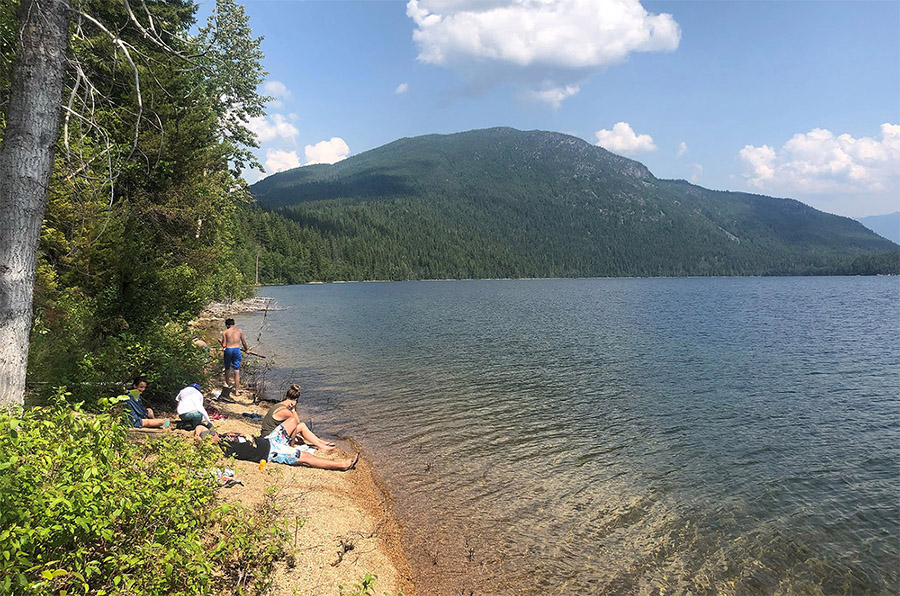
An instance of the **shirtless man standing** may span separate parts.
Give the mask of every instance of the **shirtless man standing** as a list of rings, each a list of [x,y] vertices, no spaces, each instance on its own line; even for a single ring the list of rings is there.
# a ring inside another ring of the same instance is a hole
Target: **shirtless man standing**
[[[241,345],[244,351],[249,351],[248,347],[241,329],[234,326],[236,325],[233,317],[225,320],[226,329],[221,333],[220,343],[224,350],[223,354],[224,358],[225,375],[224,379],[227,386],[229,382],[229,371],[234,369],[234,395],[239,395],[240,383]]]

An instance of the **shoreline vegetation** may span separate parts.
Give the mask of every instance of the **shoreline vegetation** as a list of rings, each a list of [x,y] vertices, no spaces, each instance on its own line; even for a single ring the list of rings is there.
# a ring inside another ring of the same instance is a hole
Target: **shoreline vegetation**
[[[446,278],[400,279],[361,279],[357,280],[349,279],[342,280],[271,283],[260,283],[257,287],[261,288],[270,287],[279,287],[295,285],[314,285],[337,284],[366,283],[391,283],[408,281],[413,282],[442,282],[465,281],[522,281],[545,280],[582,279],[705,279],[757,277],[761,278],[774,277],[851,277],[868,276],[879,277],[883,276],[892,277],[900,276],[900,273],[890,273],[818,275],[820,274],[800,275],[707,275],[637,276],[596,276],[574,277],[502,277],[480,278]],[[223,307],[229,303],[215,303]],[[240,312],[253,312],[252,309]],[[279,310],[275,307],[268,310]],[[241,303],[236,300],[235,304]]]

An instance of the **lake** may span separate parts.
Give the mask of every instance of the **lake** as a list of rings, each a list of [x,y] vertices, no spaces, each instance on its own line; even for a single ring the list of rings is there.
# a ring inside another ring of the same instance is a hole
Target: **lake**
[[[262,288],[259,294],[273,297],[283,310],[237,317],[251,344],[261,337],[260,352],[270,355],[266,383],[274,398],[293,380],[305,387],[299,410],[319,434],[353,440],[376,465],[378,476],[392,495],[421,594],[879,594],[900,592],[900,279],[890,277],[571,279],[350,283]]]

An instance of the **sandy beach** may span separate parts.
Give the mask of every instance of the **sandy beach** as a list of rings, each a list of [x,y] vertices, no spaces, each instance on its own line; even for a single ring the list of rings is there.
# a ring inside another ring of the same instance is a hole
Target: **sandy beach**
[[[375,479],[370,462],[364,452],[356,468],[346,473],[268,463],[262,471],[257,463],[234,460],[235,477],[244,484],[221,490],[223,501],[254,507],[272,493],[280,507],[283,526],[289,535],[288,556],[277,564],[273,577],[273,596],[327,596],[338,594],[341,585],[351,592],[367,573],[377,576],[375,593],[415,595],[410,565],[401,545],[401,527],[391,513],[391,498]],[[242,393],[228,401],[206,401],[228,419],[214,421],[219,432],[235,432],[250,435],[259,433],[261,419],[247,417],[243,414],[263,415],[274,402],[254,403],[256,396],[254,378],[242,379]],[[213,305],[199,318],[197,326],[205,340],[212,346],[216,346],[222,318],[233,313],[278,308],[267,299],[255,298],[230,305]],[[338,448],[328,454],[316,454],[336,459],[350,457],[359,450],[351,442],[338,440]],[[303,404],[302,396],[298,407],[302,420]],[[215,377],[214,386],[221,386],[221,377]]]
[[[339,584],[349,588],[367,573],[378,575],[376,585],[378,592],[414,594],[409,566],[400,544],[400,528],[391,516],[389,496],[374,481],[370,465],[364,454],[356,469],[346,473],[268,463],[263,471],[256,462],[234,461],[235,477],[244,484],[221,490],[223,500],[252,507],[260,503],[268,492],[273,493],[281,508],[281,520],[289,535],[288,557],[279,563],[274,575],[274,596],[291,596],[298,593],[311,596],[338,594]],[[264,414],[269,404],[253,405],[251,393],[235,398],[236,403],[215,403],[215,407],[229,418],[215,423],[219,432],[259,433],[259,420],[243,417],[243,413]],[[344,458],[355,452],[352,445],[341,442],[335,452],[325,457]]]

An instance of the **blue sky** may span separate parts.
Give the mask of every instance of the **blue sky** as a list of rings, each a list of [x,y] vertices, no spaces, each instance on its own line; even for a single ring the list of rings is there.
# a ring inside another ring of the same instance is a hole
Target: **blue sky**
[[[644,163],[660,178],[684,178],[706,187],[791,197],[828,212],[857,217],[898,211],[900,202],[900,2],[786,1],[512,0],[250,1],[245,4],[255,35],[263,35],[268,94],[277,96],[266,117],[250,123],[262,143],[257,155],[270,173],[311,163],[332,162],[404,137],[500,126],[567,132]],[[251,183],[264,175],[246,173]]]

